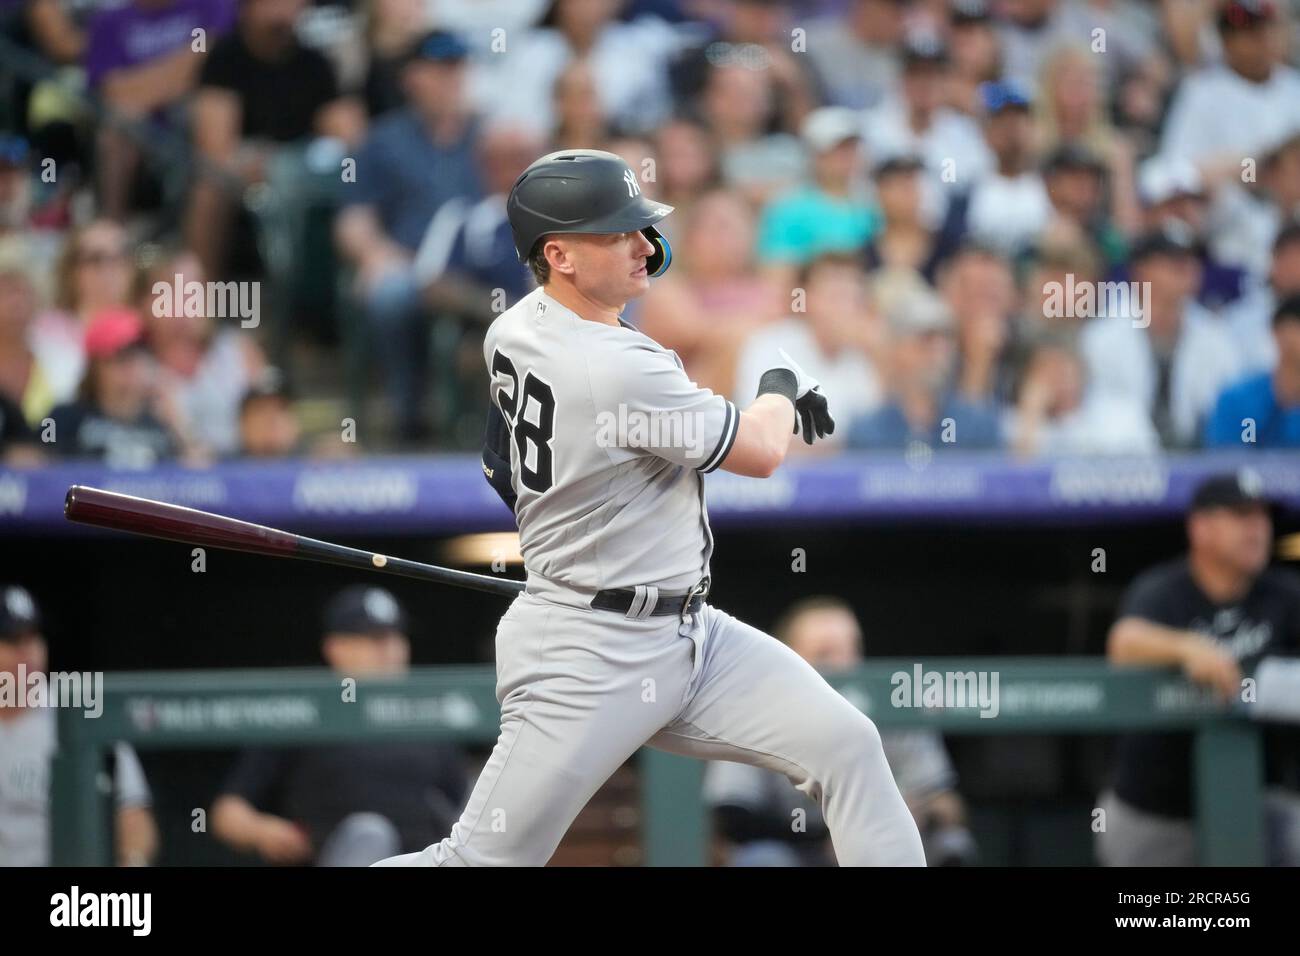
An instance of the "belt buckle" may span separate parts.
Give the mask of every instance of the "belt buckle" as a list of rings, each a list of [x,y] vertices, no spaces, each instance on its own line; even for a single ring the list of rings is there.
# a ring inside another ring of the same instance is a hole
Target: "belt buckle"
[[[707,574],[688,593],[684,599],[680,615],[683,620],[690,611],[690,607],[693,601],[697,597],[706,598],[709,592],[711,583],[710,578]]]

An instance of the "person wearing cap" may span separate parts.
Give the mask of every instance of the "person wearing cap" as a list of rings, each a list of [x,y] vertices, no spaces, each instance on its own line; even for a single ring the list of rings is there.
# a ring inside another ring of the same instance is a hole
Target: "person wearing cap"
[[[298,748],[246,750],[224,781],[211,807],[211,821],[215,837],[235,850],[254,853],[268,863],[328,866],[364,866],[399,852],[421,848],[442,836],[455,823],[468,793],[463,753],[453,744],[430,741],[381,743],[370,742]],[[376,586],[358,585],[343,589],[325,605],[321,654],[336,675],[358,681],[357,695],[365,696],[364,681],[390,679],[405,674],[410,664],[409,616],[390,591]]]
[[[1216,21],[1223,50],[1223,60],[1186,75],[1179,83],[1168,111],[1159,150],[1160,154],[1185,157],[1198,164],[1224,165],[1240,175],[1242,160],[1247,157],[1261,158],[1261,151],[1281,135],[1300,126],[1300,73],[1284,62],[1278,32],[1282,27],[1274,0],[1218,0]]]
[[[155,415],[155,367],[147,347],[143,322],[135,312],[127,309],[105,309],[93,317],[86,331],[85,348],[88,363],[77,400],[54,408],[49,417],[52,423],[40,435],[52,453],[65,458],[91,458],[115,468],[146,469],[178,457],[184,449],[177,433]]]
[[[865,114],[863,126],[868,154],[875,163],[894,156],[915,155],[923,160],[928,174],[923,178],[923,208],[926,224],[937,225],[941,222],[953,197],[968,189],[991,169],[994,162],[975,120],[945,105],[946,84],[952,72],[947,48],[935,33],[912,31],[905,38],[902,51],[902,70],[897,95],[889,97]]]
[[[1096,154],[1082,145],[1066,143],[1051,151],[1042,162],[1042,179],[1051,205],[1053,222],[1046,231],[1051,231],[1054,226],[1088,238],[1112,260],[1122,256],[1123,240],[1110,221],[1105,203],[1107,176],[1106,166]]]
[[[1014,83],[1000,81],[983,84],[981,94],[985,113],[984,128],[985,142],[995,165],[956,201],[950,215],[961,219],[969,235],[1008,254],[1015,254],[1030,244],[1047,226],[1051,218],[1051,204],[1041,175],[1033,161],[1033,126],[1030,97],[1026,89]]]
[[[983,83],[995,80],[1001,75],[1001,56],[999,39],[989,0],[954,0],[949,6],[949,24],[948,39],[952,62],[952,68],[948,91],[948,103],[954,110],[973,119],[978,118],[981,112],[979,88]]]
[[[268,367],[252,381],[240,400],[238,421],[239,437],[238,455],[242,457],[268,459],[294,456],[303,453],[301,427],[293,405],[293,393],[283,373],[278,368]]]
[[[234,30],[213,43],[200,71],[197,90],[190,105],[191,135],[195,151],[205,162],[227,174],[227,179],[197,175],[188,200],[184,224],[185,244],[196,251],[209,275],[224,278],[236,264],[239,190],[229,180],[251,185],[265,182],[277,189],[285,188],[274,171],[292,149],[316,137],[331,138],[351,145],[359,140],[365,128],[364,109],[355,98],[341,93],[333,67],[324,54],[298,41],[294,28],[308,0],[240,0]],[[300,164],[290,163],[299,176],[305,174]]]
[[[1245,294],[1224,312],[1224,318],[1241,347],[1246,370],[1253,372],[1268,372],[1274,368],[1278,359],[1276,340],[1273,331],[1273,321],[1279,302],[1300,294],[1300,219],[1284,225],[1273,240],[1270,265],[1265,282],[1249,282]]]
[[[765,270],[780,283],[789,286],[798,268],[823,252],[854,252],[870,239],[879,227],[879,216],[866,191],[862,175],[861,115],[845,108],[831,106],[812,111],[805,120],[801,132],[811,158],[811,181],[775,198],[761,212],[758,240],[758,256]]]
[[[364,311],[381,363],[399,439],[414,443],[430,436],[430,424],[424,407],[427,389],[429,342],[429,316],[421,301],[421,285],[413,263],[434,217],[444,205],[455,200],[475,202],[483,196],[483,184],[475,147],[481,123],[472,110],[467,93],[469,48],[460,36],[444,30],[432,30],[414,45],[401,74],[406,103],[375,122],[356,159],[356,181],[342,189],[342,206],[334,225],[334,239],[344,259],[356,271],[355,292]]]
[[[30,707],[31,676],[48,672],[48,650],[39,609],[30,591],[17,584],[0,583],[0,674],[10,686],[21,688],[26,679],[29,692],[16,694],[12,705],[0,700],[0,867],[50,865],[51,793],[51,764],[58,748],[57,702],[47,698]],[[149,865],[157,856],[159,844],[158,830],[152,812],[152,796],[137,755],[129,745],[120,742],[111,747],[109,764],[113,779],[115,855],[119,866]]]
[[[935,450],[997,448],[1000,444],[999,424],[993,408],[966,401],[953,386],[957,355],[952,314],[944,302],[912,271],[884,271],[876,277],[875,296],[887,323],[884,376],[885,394],[881,407],[850,423],[847,445],[853,449],[904,450],[923,445]]]
[[[1268,655],[1294,656],[1300,652],[1300,577],[1290,570],[1269,566],[1274,525],[1260,475],[1251,469],[1207,477],[1195,488],[1185,524],[1189,547],[1186,553],[1142,573],[1128,586],[1107,639],[1107,659],[1116,666],[1173,667],[1226,702],[1240,700],[1245,677]],[[1182,731],[1171,733],[1129,733],[1120,738],[1112,783],[1098,803],[1105,811],[1105,825],[1096,836],[1100,862],[1110,866],[1194,866],[1198,861],[1192,789],[1193,733]],[[1265,797],[1269,836],[1268,857],[1272,865],[1300,865],[1300,801],[1296,792],[1300,753],[1295,733],[1269,727],[1265,734]],[[1291,841],[1276,839],[1289,831]]]
[[[1274,370],[1252,375],[1225,389],[1220,395],[1206,423],[1204,441],[1205,447],[1220,448],[1300,449],[1300,295],[1293,295],[1280,303],[1273,314],[1272,329],[1276,345],[1277,360]]]
[[[1241,163],[1222,169],[1208,169],[1209,174],[1216,176],[1206,236],[1216,256],[1223,261],[1246,271],[1255,283],[1267,281],[1272,246],[1278,236],[1289,224],[1300,221],[1300,124],[1283,130],[1259,151],[1253,180],[1243,181]]]
[[[1194,300],[1200,284],[1199,247],[1189,229],[1169,227],[1140,237],[1130,254],[1131,276],[1136,284],[1123,303],[1122,297],[1097,300],[1098,317],[1083,320],[1080,344],[1091,378],[1099,387],[1140,403],[1149,413],[1165,448],[1191,448],[1199,443],[1204,422],[1221,390],[1240,376],[1244,368],[1239,345],[1224,322]]]

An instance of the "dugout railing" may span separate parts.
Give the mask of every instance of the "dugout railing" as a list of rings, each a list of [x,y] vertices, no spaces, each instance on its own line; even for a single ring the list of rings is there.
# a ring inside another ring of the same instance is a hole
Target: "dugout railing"
[[[325,669],[106,674],[98,718],[68,707],[59,712],[59,753],[54,762],[52,850],[55,865],[106,865],[111,855],[103,755],[114,741],[127,741],[140,750],[299,745],[361,740],[442,739],[470,745],[488,745],[497,737],[499,713],[492,666],[416,669],[400,680],[360,682],[352,689],[337,675]],[[855,671],[829,676],[830,682],[883,729],[928,727],[946,734],[1103,734],[1130,731],[1188,730],[1194,733],[1194,785],[1200,860],[1203,865],[1262,865],[1264,858],[1262,807],[1263,767],[1262,727],[1170,671],[1112,668],[1099,659],[932,658],[924,660],[874,659]],[[640,754],[643,856],[647,865],[702,865],[707,859],[710,828],[700,791],[704,763],[643,747]],[[949,696],[944,706],[932,706],[940,699],[933,676]]]

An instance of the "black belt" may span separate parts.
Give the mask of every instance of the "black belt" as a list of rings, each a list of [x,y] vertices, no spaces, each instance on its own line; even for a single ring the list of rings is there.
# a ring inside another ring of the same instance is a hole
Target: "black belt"
[[[710,578],[706,576],[690,591],[666,592],[645,585],[634,588],[606,589],[596,593],[590,605],[593,609],[616,611],[622,613],[627,617],[641,619],[652,616],[682,616],[697,612],[709,595]]]

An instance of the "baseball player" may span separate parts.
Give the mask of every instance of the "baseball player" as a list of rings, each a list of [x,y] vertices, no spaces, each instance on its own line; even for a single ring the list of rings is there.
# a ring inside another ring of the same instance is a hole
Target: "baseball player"
[[[520,175],[507,200],[517,254],[533,271],[540,285],[492,323],[484,343],[491,398],[484,473],[516,515],[528,584],[501,619],[496,635],[497,697],[502,709],[501,734],[451,835],[421,851],[381,860],[377,865],[541,865],[547,862],[577,814],[611,774],[644,744],[677,754],[749,763],[783,773],[821,806],[838,861],[845,865],[925,865],[920,835],[891,774],[875,725],[827,684],[813,667],[787,646],[708,603],[711,538],[702,476],[717,469],[766,478],[780,465],[795,432],[809,444],[835,427],[819,385],[782,354],[761,377],[754,402],[744,409],[689,380],[678,357],[621,320],[622,309],[670,265],[671,249],[655,225],[673,210],[644,196],[636,175],[622,159],[601,150],[564,150],[541,157]]]

